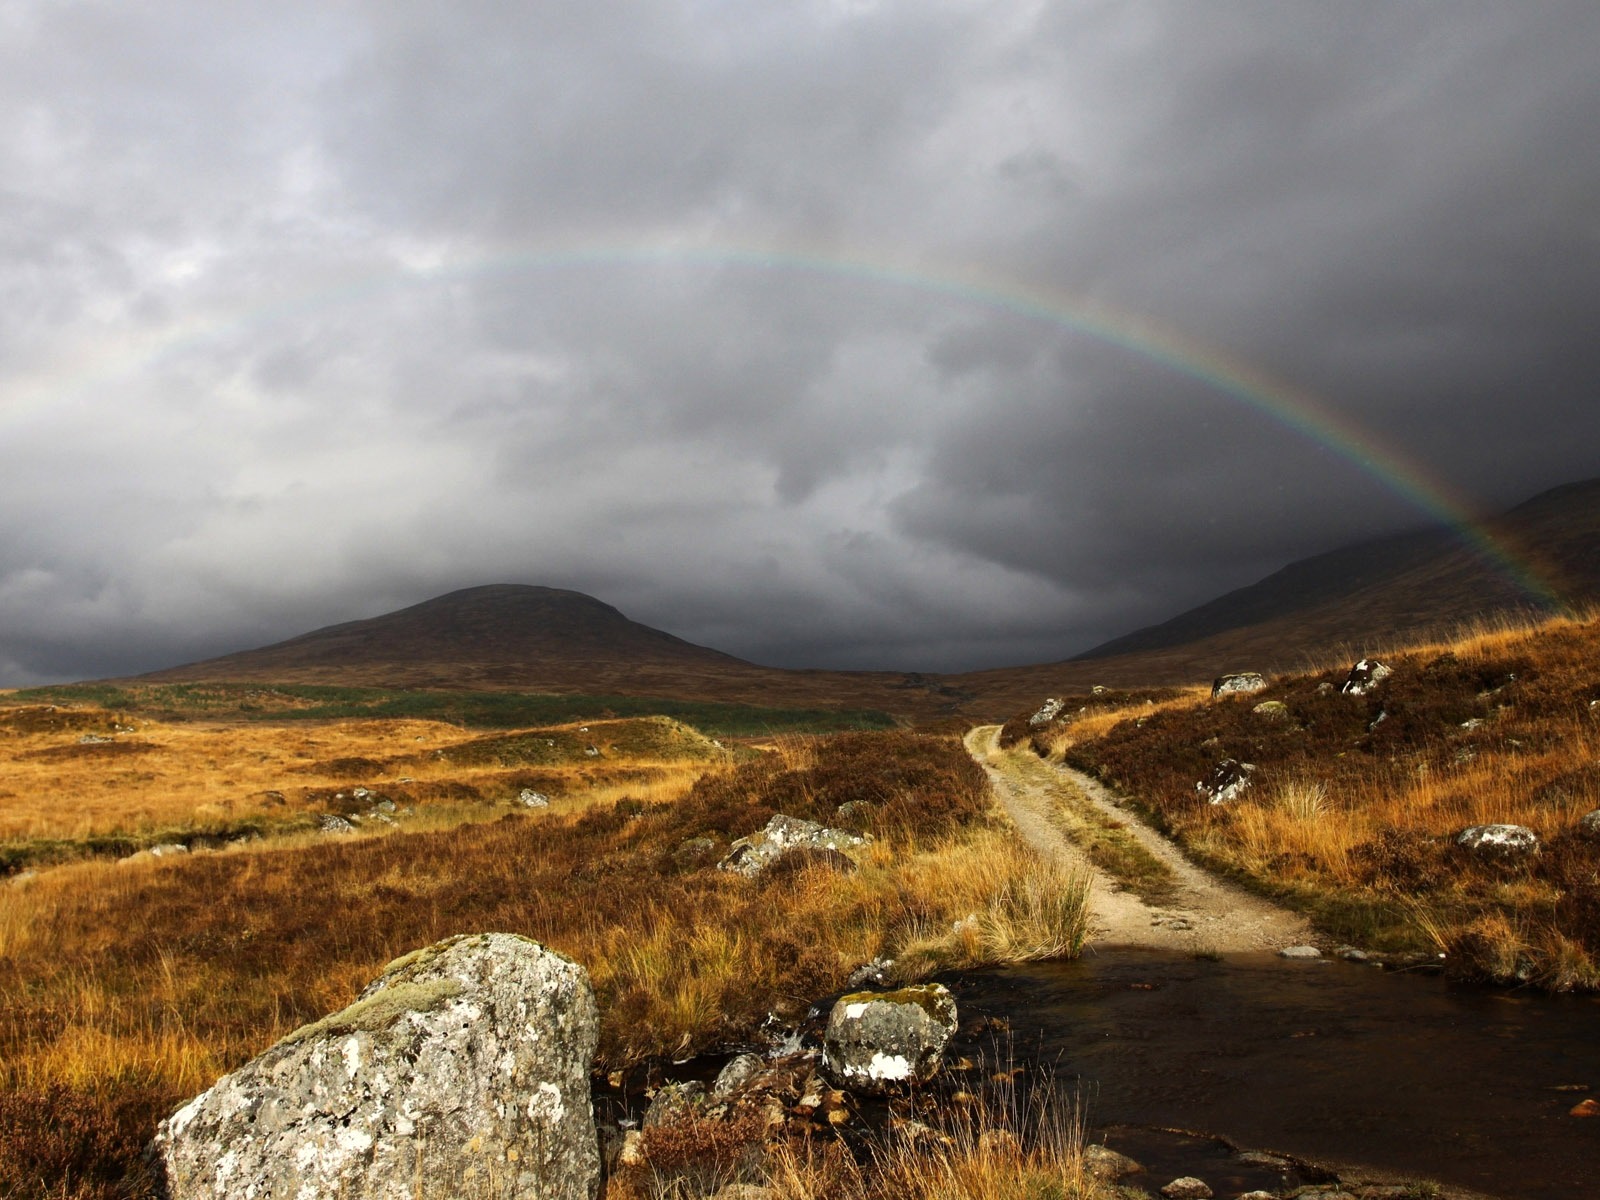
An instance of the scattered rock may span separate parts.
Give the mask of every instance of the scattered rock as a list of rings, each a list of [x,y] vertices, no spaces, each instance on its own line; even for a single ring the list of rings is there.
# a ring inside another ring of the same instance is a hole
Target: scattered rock
[[[1590,1098],[1582,1101],[1569,1110],[1569,1115],[1582,1118],[1600,1117],[1600,1101]]]
[[[1600,809],[1595,809],[1585,814],[1577,823],[1577,834],[1586,839],[1600,839]]]
[[[1065,705],[1064,700],[1057,698],[1049,698],[1044,703],[1029,719],[1029,726],[1038,727],[1047,724],[1060,714]]]
[[[1483,726],[1485,722],[1480,718],[1470,718],[1460,723],[1459,728],[1470,731],[1475,730]]]
[[[511,1194],[589,1200],[598,1188],[599,1152],[587,1078],[599,1034],[596,1003],[585,971],[562,956],[518,935],[493,933],[452,938],[394,961],[350,1007],[294,1032],[253,1061],[222,1079],[161,1123],[147,1153],[164,1195],[176,1200],[239,1196],[387,1198],[419,1195],[481,1198]]]
[[[592,758],[599,757],[601,753],[600,749],[596,746],[592,745],[585,746],[584,754],[588,757]]]
[[[1340,691],[1345,695],[1363,696],[1375,689],[1381,682],[1393,674],[1392,668],[1376,660],[1363,658],[1354,665]]]
[[[114,739],[110,736],[106,736],[94,734],[83,734],[78,740],[78,744],[83,745],[93,745],[111,743]]]
[[[1375,718],[1369,722],[1366,728],[1369,733],[1375,731],[1378,726],[1388,719],[1388,714],[1386,710],[1380,710]]]
[[[355,826],[347,819],[335,814],[322,814],[317,819],[317,827],[320,832],[326,834],[345,834],[354,832]]]
[[[766,1063],[757,1055],[745,1053],[732,1058],[722,1069],[711,1086],[710,1094],[713,1100],[725,1100],[737,1094],[764,1071]]]
[[[1084,1171],[1093,1178],[1107,1183],[1129,1175],[1143,1173],[1144,1167],[1132,1158],[1102,1145],[1088,1145],[1083,1150]]]
[[[522,788],[518,794],[517,803],[523,807],[532,808],[541,808],[549,805],[550,801],[548,796],[530,788]]]
[[[1287,720],[1291,714],[1287,705],[1280,701],[1270,700],[1261,702],[1253,707],[1252,713],[1271,720]]]
[[[375,794],[369,789],[359,786],[354,788],[351,794],[357,800],[365,800],[370,798]]]
[[[1247,694],[1266,689],[1267,684],[1263,676],[1256,672],[1240,672],[1222,675],[1214,680],[1211,694],[1213,699],[1232,694]]]
[[[1213,770],[1209,778],[1196,782],[1196,789],[1210,804],[1222,804],[1236,799],[1251,786],[1250,775],[1257,771],[1255,765],[1229,758],[1221,761]]]
[[[152,857],[158,858],[189,853],[189,846],[179,843],[164,843],[149,847],[147,853]]]
[[[1273,1193],[1257,1189],[1240,1195],[1237,1200],[1279,1200]]]
[[[666,1083],[656,1093],[647,1109],[642,1122],[643,1128],[648,1129],[696,1115],[705,1107],[709,1091],[704,1083],[696,1081]]]
[[[1190,1176],[1176,1178],[1160,1189],[1161,1195],[1171,1200],[1209,1200],[1214,1194],[1211,1188],[1200,1179]]]
[[[846,980],[846,987],[859,989],[868,985],[887,986],[892,982],[891,972],[895,959],[881,956],[853,970]]]
[[[882,993],[858,992],[841,997],[832,1008],[824,1036],[823,1070],[839,1086],[865,1095],[883,1095],[905,1086],[926,1083],[937,1072],[944,1049],[957,1028],[957,1004],[947,988],[938,984],[925,984]]]
[[[852,800],[838,806],[835,814],[842,818],[849,819],[863,818],[869,816],[875,811],[876,807],[872,802],[863,800]]]
[[[1282,949],[1278,952],[1278,956],[1286,959],[1301,960],[1308,960],[1319,959],[1323,957],[1321,950],[1314,946],[1306,945],[1294,945]]]
[[[1491,824],[1465,828],[1454,837],[1456,844],[1482,857],[1491,858],[1518,858],[1537,851],[1540,845],[1536,832],[1526,827],[1512,824]]]
[[[1359,962],[1366,962],[1370,960],[1370,956],[1367,952],[1355,947],[1346,945],[1337,947],[1334,952],[1337,957],[1344,961]]]
[[[779,814],[772,817],[763,829],[733,843],[729,853],[719,864],[719,868],[749,877],[757,876],[787,851],[797,848],[821,849],[839,852],[864,845],[868,839],[845,831],[827,828],[817,823]]]
[[[1263,1167],[1282,1170],[1291,1169],[1295,1164],[1292,1160],[1283,1156],[1264,1151],[1250,1150],[1239,1151],[1235,1158],[1240,1165]]]

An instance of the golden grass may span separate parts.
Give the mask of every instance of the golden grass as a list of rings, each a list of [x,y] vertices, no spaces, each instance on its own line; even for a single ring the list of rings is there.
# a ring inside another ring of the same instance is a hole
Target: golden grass
[[[120,1130],[111,1165],[135,1155],[157,1117],[301,1024],[342,1007],[395,956],[453,933],[498,929],[529,934],[588,967],[602,1005],[602,1062],[616,1067],[656,1054],[686,1054],[748,1036],[770,1011],[797,1013],[817,997],[839,989],[854,966],[887,953],[907,979],[937,968],[1072,954],[1081,943],[1086,919],[1083,881],[1056,871],[1015,846],[991,815],[987,782],[956,739],[872,733],[818,742],[786,741],[756,761],[712,771],[689,788],[586,805],[578,812],[501,813],[501,819],[369,838],[345,837],[122,863],[78,862],[0,887],[0,1093],[98,1114],[97,1124]],[[760,828],[773,811],[827,821],[845,799],[869,801],[875,838],[854,874],[815,866],[752,881],[714,869],[732,839]],[[681,847],[701,837],[714,843],[710,855],[681,859]]]
[[[1209,698],[1209,687],[1197,686],[1181,689],[1181,695],[1161,700],[1146,700],[1125,705],[1091,708],[1088,712],[1051,723],[1036,739],[1038,749],[1046,756],[1059,761],[1066,750],[1076,744],[1096,739],[1124,721],[1146,718],[1162,712],[1189,707],[1201,700]]]
[[[1578,819],[1600,806],[1600,674],[1600,621],[1592,615],[1533,621],[1501,617],[1461,630],[1458,640],[1425,642],[1380,658],[1396,673],[1369,697],[1344,696],[1338,692],[1353,657],[1327,664],[1315,674],[1280,676],[1258,698],[1176,701],[1142,723],[1125,718],[1089,739],[1064,738],[1061,753],[1076,766],[1094,771],[1159,810],[1175,833],[1202,856],[1303,904],[1336,935],[1391,949],[1433,949],[1462,976],[1532,983],[1558,990],[1600,988],[1600,844],[1579,834]],[[1453,844],[1468,825],[1521,824],[1539,835],[1541,852],[1515,861],[1476,857]],[[1195,797],[1194,782],[1228,756],[1257,764],[1256,785],[1231,804],[1207,805]],[[1265,698],[1284,705],[1277,720],[1252,711]]]

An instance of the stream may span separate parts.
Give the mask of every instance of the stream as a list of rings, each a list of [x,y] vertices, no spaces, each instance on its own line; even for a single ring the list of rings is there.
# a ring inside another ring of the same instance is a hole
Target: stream
[[[1090,1127],[1159,1174],[1165,1141],[1145,1131],[1167,1128],[1219,1135],[1241,1147],[1277,1151],[1334,1167],[1359,1165],[1400,1178],[1427,1178],[1509,1200],[1565,1200],[1600,1195],[1600,1119],[1569,1116],[1574,1105],[1600,1093],[1600,1000],[1455,986],[1435,976],[1392,972],[1341,961],[1294,962],[1258,953],[1206,961],[1162,951],[1101,947],[1079,960],[973,972],[953,981],[963,1010],[1007,1018],[1017,1057],[1052,1064],[1059,1083],[1082,1099]]]

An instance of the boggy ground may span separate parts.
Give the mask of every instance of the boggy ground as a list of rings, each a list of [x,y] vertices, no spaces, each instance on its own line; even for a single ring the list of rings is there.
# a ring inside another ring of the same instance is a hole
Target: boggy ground
[[[270,842],[123,864],[90,861],[55,867],[0,888],[0,1195],[19,1200],[83,1200],[144,1195],[137,1156],[160,1116],[296,1027],[344,1005],[393,957],[451,934],[491,930],[526,933],[588,967],[602,1005],[602,1070],[658,1055],[681,1056],[748,1037],[770,1012],[795,1015],[814,999],[838,991],[854,966],[889,955],[902,979],[938,969],[1074,954],[1084,935],[1083,883],[1019,846],[957,738],[873,732],[783,743],[774,752],[708,770],[676,799],[626,797],[566,813],[541,810],[443,829],[275,845]],[[745,880],[715,866],[733,840],[760,828],[777,812],[873,834],[853,873],[825,862]]]
[[[1600,623],[1591,617],[1485,631],[1379,656],[1395,672],[1365,696],[1342,692],[1354,656],[1309,672],[1272,678],[1264,692],[1211,699],[1208,693],[1070,697],[1057,718],[1030,727],[1028,713],[1009,721],[1001,738],[1093,776],[1141,806],[1193,857],[1305,912],[1328,936],[1378,950],[1441,955],[1454,976],[1575,991],[1600,988],[1600,840],[1583,837],[1579,818],[1600,806]],[[1456,846],[1453,836],[1465,827],[1493,823],[1526,825],[1540,837],[1539,853],[1501,860],[1477,856]],[[1229,803],[1211,804],[1195,787],[1225,758],[1254,765],[1247,791]]]

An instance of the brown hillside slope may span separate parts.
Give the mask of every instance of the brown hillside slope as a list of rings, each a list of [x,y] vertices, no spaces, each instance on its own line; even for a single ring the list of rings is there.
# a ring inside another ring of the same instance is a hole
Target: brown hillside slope
[[[1455,534],[1441,531],[1361,544],[1293,563],[1266,579],[1155,626],[1134,632],[1069,661],[972,673],[947,679],[946,683],[983,698],[986,709],[1004,697],[1014,711],[1052,692],[1092,686],[1138,687],[1206,681],[1225,671],[1248,669],[1271,673],[1300,669],[1327,656],[1374,651],[1436,635],[1485,618],[1541,606],[1510,571]],[[1582,609],[1600,602],[1600,480],[1592,480],[1548,490],[1487,524],[1487,534],[1503,553],[1567,604]]]
[[[935,678],[900,673],[788,670],[759,666],[628,619],[616,608],[579,592],[524,585],[492,585],[456,591],[396,612],[331,626],[268,646],[139,676],[149,682],[238,681],[390,687],[495,689],[661,697],[784,706],[875,708],[920,720],[950,714],[960,697],[946,691]]]

